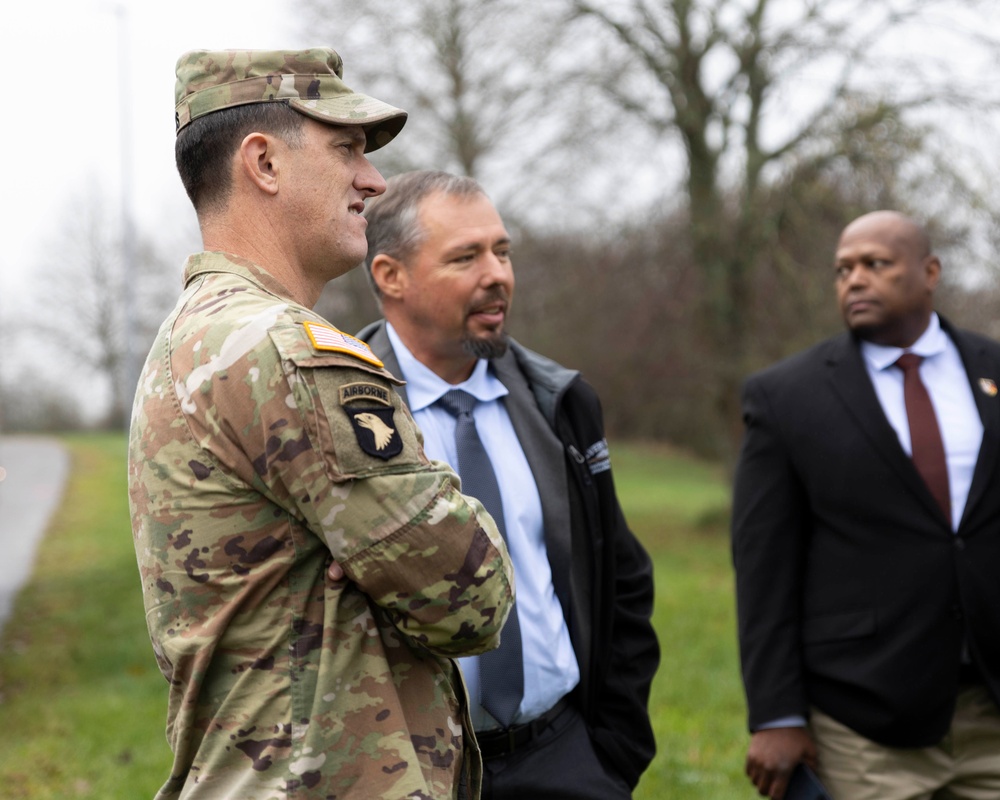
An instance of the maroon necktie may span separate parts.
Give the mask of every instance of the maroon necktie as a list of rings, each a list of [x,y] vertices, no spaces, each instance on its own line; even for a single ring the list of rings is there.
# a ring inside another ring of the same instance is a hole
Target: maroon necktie
[[[903,353],[895,363],[904,373],[904,397],[911,439],[911,455],[913,463],[940,506],[950,524],[951,520],[949,483],[945,453],[936,416],[928,393],[919,375],[919,367],[922,357],[912,353]]]

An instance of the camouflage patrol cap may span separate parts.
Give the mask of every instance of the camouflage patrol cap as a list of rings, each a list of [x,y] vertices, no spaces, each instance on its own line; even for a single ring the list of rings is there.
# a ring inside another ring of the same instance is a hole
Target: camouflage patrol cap
[[[194,119],[216,111],[235,106],[273,101],[285,101],[295,110],[323,123],[362,126],[368,137],[366,152],[378,149],[393,139],[404,126],[407,112],[353,91],[342,82],[343,61],[331,48],[313,48],[303,50],[256,50],[190,51],[179,57],[176,69],[175,110],[177,133]]]

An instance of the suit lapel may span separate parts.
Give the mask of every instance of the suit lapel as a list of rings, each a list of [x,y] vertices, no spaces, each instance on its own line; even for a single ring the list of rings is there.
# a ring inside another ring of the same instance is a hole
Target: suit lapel
[[[519,368],[512,352],[508,351],[503,357],[490,361],[496,376],[510,392],[504,401],[517,436],[533,474],[542,504],[544,536],[555,589],[562,605],[565,617],[569,619],[571,536],[568,477],[562,445],[544,418],[527,381]]]
[[[983,426],[983,437],[961,523],[960,529],[976,506],[983,500],[988,491],[995,491],[994,478],[1000,444],[1000,397],[987,395],[980,383],[981,379],[993,380],[995,386],[1000,385],[1000,366],[987,353],[985,347],[964,335],[942,319],[942,326],[956,345],[966,369]]]
[[[367,342],[376,356],[383,361],[386,369],[396,377],[403,380],[402,371],[386,331],[385,322],[381,322],[368,326],[359,333],[358,337]],[[408,405],[408,398],[405,385],[395,387],[402,400]]]
[[[833,391],[843,402],[847,410],[879,455],[932,514],[945,521],[943,513],[899,442],[898,436],[886,417],[874,389],[858,345],[850,334],[844,334],[831,341],[825,358],[829,371],[829,380]]]

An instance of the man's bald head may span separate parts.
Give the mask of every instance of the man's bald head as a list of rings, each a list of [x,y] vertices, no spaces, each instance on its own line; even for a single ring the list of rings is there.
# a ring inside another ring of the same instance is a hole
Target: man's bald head
[[[860,337],[879,344],[904,348],[909,347],[926,330],[933,308],[932,295],[940,277],[940,262],[932,253],[929,238],[923,226],[912,218],[897,211],[882,210],[863,215],[850,223],[841,234],[836,250],[835,271],[839,304],[847,326]]]
[[[921,259],[931,256],[931,242],[924,226],[913,218],[900,212],[891,210],[880,210],[860,216],[846,226],[841,235],[841,241],[847,236],[862,233],[873,233],[890,241],[896,246],[909,252],[914,258]]]

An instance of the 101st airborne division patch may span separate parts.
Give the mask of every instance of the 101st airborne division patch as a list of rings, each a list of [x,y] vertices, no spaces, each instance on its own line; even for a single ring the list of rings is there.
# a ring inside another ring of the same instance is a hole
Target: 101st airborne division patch
[[[350,419],[359,445],[366,454],[388,461],[402,452],[403,443],[396,429],[393,417],[394,411],[389,392],[385,387],[377,384],[364,382],[356,382],[341,386],[339,390],[341,406]]]

